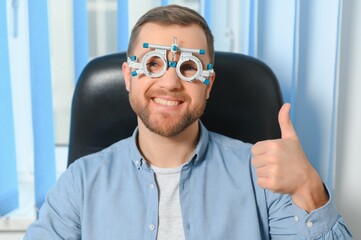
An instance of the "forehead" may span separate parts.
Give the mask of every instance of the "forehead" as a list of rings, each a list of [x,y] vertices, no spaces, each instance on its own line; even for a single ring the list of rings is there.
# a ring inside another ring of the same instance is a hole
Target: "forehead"
[[[139,52],[150,51],[142,48],[144,42],[153,44],[169,46],[173,43],[173,38],[177,36],[177,43],[180,48],[187,48],[204,49],[207,51],[208,48],[205,34],[201,27],[194,25],[185,26],[175,25],[164,25],[153,23],[147,23],[143,25],[139,33],[135,47],[135,53],[141,53]]]

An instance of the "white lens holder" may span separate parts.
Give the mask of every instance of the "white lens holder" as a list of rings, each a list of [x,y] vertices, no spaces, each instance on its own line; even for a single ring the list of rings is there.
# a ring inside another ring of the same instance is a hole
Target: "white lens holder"
[[[128,57],[127,61],[130,67],[136,69],[135,71],[131,72],[131,76],[137,76],[141,74],[144,74],[149,77],[154,78],[160,77],[164,75],[168,67],[172,67],[176,68],[177,75],[183,80],[189,82],[193,82],[199,80],[208,86],[209,82],[209,78],[213,75],[214,72],[212,63],[207,65],[207,70],[203,70],[203,65],[200,59],[193,55],[191,53],[205,54],[205,50],[199,49],[178,48],[177,43],[177,38],[174,38],[172,46],[167,46],[144,43],[142,48],[153,48],[154,50],[147,53],[143,57],[141,62],[136,62],[136,56]],[[194,62],[197,67],[195,74],[191,76],[183,76],[181,69],[182,64],[189,61]],[[151,58],[158,58],[162,61],[163,65],[160,71],[154,73],[148,70],[147,63]],[[172,56],[172,60],[167,62],[167,51],[171,50]],[[175,55],[177,51],[180,51],[180,57],[178,62],[174,61]]]

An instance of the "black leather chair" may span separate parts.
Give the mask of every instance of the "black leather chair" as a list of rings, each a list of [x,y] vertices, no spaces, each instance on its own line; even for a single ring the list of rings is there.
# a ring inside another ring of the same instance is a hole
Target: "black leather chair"
[[[272,70],[264,63],[254,58],[241,54],[221,52],[216,52],[214,69],[216,73],[216,79],[204,114],[201,119],[205,126],[210,130],[251,143],[267,139],[272,139],[280,137],[280,131],[277,116],[283,101],[278,82]],[[80,157],[100,150],[123,138],[130,136],[137,124],[136,117],[129,104],[127,92],[125,88],[122,70],[122,63],[127,60],[125,53],[118,53],[97,58],[87,64],[78,81],[73,98],[72,105],[68,165]]]

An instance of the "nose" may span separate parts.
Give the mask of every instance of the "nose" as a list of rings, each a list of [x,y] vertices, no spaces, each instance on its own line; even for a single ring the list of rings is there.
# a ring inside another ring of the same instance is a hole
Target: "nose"
[[[168,68],[164,74],[165,75],[161,76],[159,80],[157,81],[161,87],[169,91],[176,91],[182,88],[182,83],[180,78],[177,74],[176,69],[173,67],[168,67]]]

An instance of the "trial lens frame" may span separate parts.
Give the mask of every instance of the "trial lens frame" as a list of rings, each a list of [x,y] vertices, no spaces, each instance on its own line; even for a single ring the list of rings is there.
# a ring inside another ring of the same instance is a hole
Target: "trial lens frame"
[[[145,43],[143,43],[143,48],[151,48],[155,50],[149,52],[145,54],[141,62],[136,62],[136,56],[128,57],[127,61],[130,67],[136,69],[135,71],[131,72],[131,76],[136,76],[142,74],[152,78],[156,78],[162,76],[166,71],[170,67],[176,68],[177,75],[183,80],[189,82],[193,82],[199,80],[208,86],[209,82],[209,78],[214,74],[213,66],[212,64],[207,64],[207,70],[203,70],[203,66],[201,60],[191,53],[197,53],[203,55],[205,54],[205,50],[201,49],[179,48],[177,44],[177,39],[175,36],[173,39],[173,43],[171,46],[167,46]],[[156,73],[151,72],[147,69],[147,65],[148,59],[152,58],[157,56],[163,62],[163,66],[162,70]],[[181,71],[181,67],[183,63],[190,61],[195,63],[197,67],[196,73],[192,76],[188,77],[183,75]],[[171,50],[172,56],[171,61],[167,61],[167,51]],[[175,55],[179,50],[180,56],[178,62],[174,61]]]

